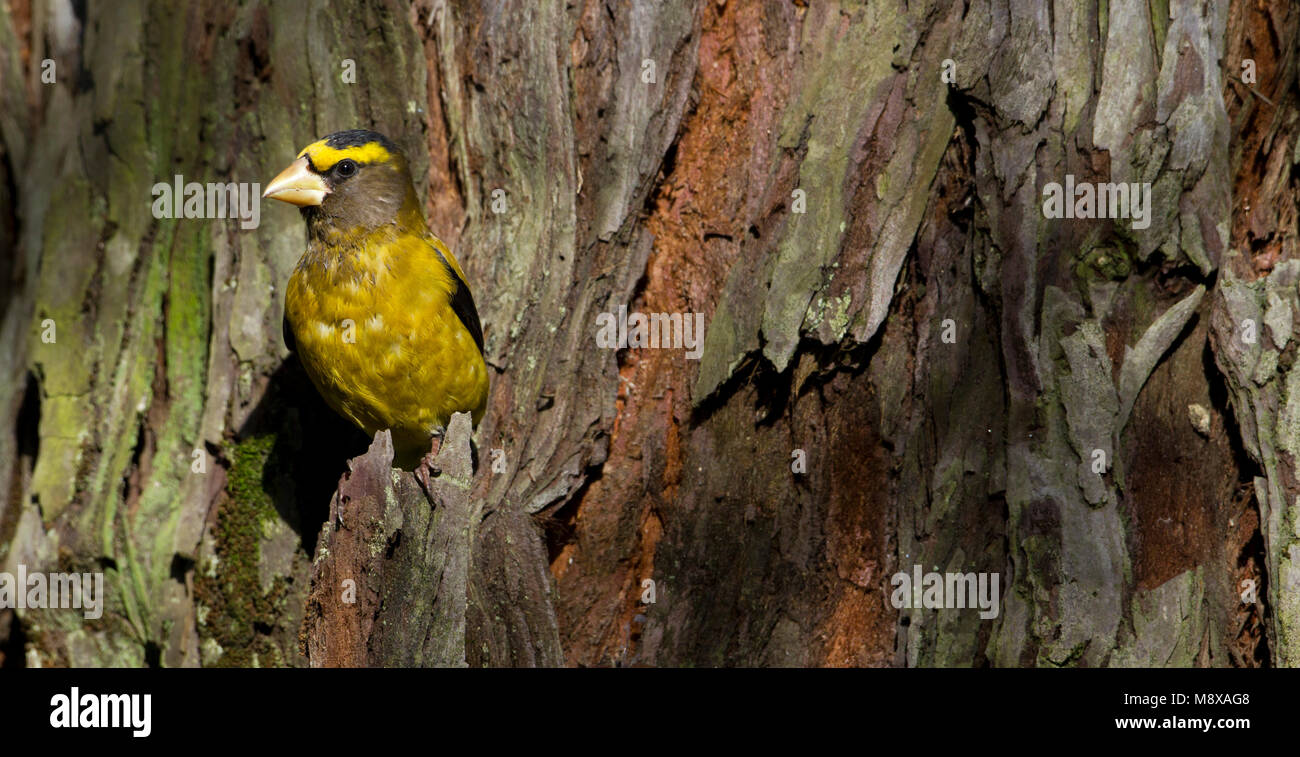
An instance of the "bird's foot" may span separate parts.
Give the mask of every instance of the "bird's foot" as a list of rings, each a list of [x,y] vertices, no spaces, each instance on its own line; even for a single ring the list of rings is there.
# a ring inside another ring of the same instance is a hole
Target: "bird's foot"
[[[414,472],[416,478],[428,498],[432,501],[432,479],[441,475],[441,470],[434,464],[441,447],[442,435],[435,435],[432,439],[431,450],[422,457]]]

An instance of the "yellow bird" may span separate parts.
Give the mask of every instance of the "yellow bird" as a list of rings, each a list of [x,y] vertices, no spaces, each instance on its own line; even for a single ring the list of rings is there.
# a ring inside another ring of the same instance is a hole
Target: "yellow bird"
[[[477,426],[486,406],[489,379],[483,355],[483,338],[479,317],[462,269],[444,243],[428,230],[404,155],[390,140],[371,130],[351,130],[334,133],[303,148],[295,161],[268,184],[262,196],[299,206],[308,228],[308,244],[290,279],[286,290],[284,332],[286,345],[299,355],[303,368],[329,406],[371,435],[390,428],[398,465],[408,469],[419,463],[456,412],[469,412]]]

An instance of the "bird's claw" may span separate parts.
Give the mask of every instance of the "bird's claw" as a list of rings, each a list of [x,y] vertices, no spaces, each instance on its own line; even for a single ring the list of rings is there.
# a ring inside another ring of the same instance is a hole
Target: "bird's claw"
[[[441,436],[434,436],[432,442],[432,450],[424,455],[415,469],[414,474],[428,498],[432,501],[433,496],[432,489],[432,479],[441,475],[441,470],[434,464],[440,449],[442,441]]]

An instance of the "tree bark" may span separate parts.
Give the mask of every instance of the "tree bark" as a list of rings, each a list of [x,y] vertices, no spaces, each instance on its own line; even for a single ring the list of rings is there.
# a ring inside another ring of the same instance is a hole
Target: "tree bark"
[[[1296,434],[1290,406],[1298,253],[1300,12],[1284,1],[1207,0],[819,2],[348,0],[320,6],[123,3],[35,3],[0,1],[0,276],[0,297],[0,569],[104,571],[109,594],[105,615],[0,610],[0,655],[28,665],[537,665],[1252,666],[1297,664]],[[266,206],[256,230],[231,220],[153,218],[155,182],[264,182],[308,141],[355,126],[381,130],[408,152],[431,226],[461,259],[484,322],[492,399],[480,427],[452,424],[431,491],[393,469],[385,435],[368,441],[325,408],[280,339],[284,285],[306,241],[297,212]],[[1044,218],[1042,187],[1069,175],[1078,181],[1150,183],[1152,222]],[[999,575],[999,615],[895,607],[891,577],[914,569]],[[635,312],[703,314],[703,350],[598,348],[598,315]],[[56,82],[41,82],[43,60],[55,61]]]

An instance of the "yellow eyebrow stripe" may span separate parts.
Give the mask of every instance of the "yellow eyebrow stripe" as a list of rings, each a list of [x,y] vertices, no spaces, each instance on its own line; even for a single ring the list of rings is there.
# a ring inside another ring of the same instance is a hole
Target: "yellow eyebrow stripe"
[[[364,145],[341,148],[332,148],[324,139],[309,145],[300,152],[298,157],[308,156],[310,161],[317,171],[326,172],[342,159],[349,158],[362,164],[388,162],[391,157],[389,151],[377,142],[368,143]]]

